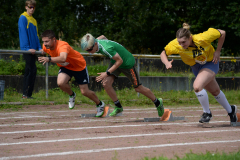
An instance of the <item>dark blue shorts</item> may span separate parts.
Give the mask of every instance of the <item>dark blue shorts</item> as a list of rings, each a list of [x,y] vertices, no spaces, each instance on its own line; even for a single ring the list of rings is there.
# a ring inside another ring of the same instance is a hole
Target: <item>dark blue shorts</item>
[[[87,67],[83,70],[81,71],[74,71],[67,69],[63,67],[60,67],[60,71],[59,69],[58,75],[60,73],[64,73],[70,76],[70,81],[72,77],[74,77],[76,82],[80,85],[83,84],[88,84],[89,82],[89,77]]]
[[[200,70],[205,69],[203,68],[207,68],[211,70],[217,74],[219,70],[219,62],[216,64],[213,63],[215,62],[207,62],[206,64],[202,65],[198,63],[194,64],[196,65],[191,66],[193,72],[196,78]]]

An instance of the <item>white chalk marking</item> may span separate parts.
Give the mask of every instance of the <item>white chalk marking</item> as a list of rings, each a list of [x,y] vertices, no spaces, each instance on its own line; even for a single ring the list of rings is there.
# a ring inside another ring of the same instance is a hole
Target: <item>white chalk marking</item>
[[[100,118],[97,120],[96,121],[96,117],[95,119],[86,119],[79,121],[61,122],[46,122],[48,121],[41,123],[29,123],[17,124],[13,123],[7,124],[3,124],[1,125],[0,123],[0,127],[17,126],[26,126],[43,125],[57,124],[61,124],[76,123],[83,123],[90,122],[88,123],[93,122],[104,122],[102,121],[111,122],[117,122],[121,121],[123,122],[129,120],[141,120],[145,121],[144,120],[143,118],[130,118],[114,119],[115,120],[111,119],[104,119]],[[225,114],[221,114],[223,115],[214,115],[214,117],[222,117],[227,115]],[[183,116],[186,117],[192,118],[197,117],[201,117],[199,116]],[[69,116],[67,115],[59,115],[62,116]],[[29,116],[28,118],[30,118]]]
[[[90,112],[94,112],[97,110],[79,110],[75,109],[73,110],[57,111],[47,111],[31,112],[18,112],[4,113],[0,113],[0,115],[4,115],[19,114],[33,114],[37,113],[35,114],[44,113],[50,113],[54,112],[52,113],[63,112],[78,112],[76,111],[83,112],[83,111]],[[167,108],[172,110],[174,111],[181,110],[182,112],[182,109],[190,109],[197,108],[201,109],[202,107],[179,107],[181,108],[177,107],[179,108]],[[150,108],[146,108],[138,109],[123,109],[126,110],[131,111],[131,110],[135,111],[138,110],[142,111],[141,110],[145,111],[146,110],[156,110],[156,108],[154,107]],[[221,108],[222,110],[222,107],[220,106],[218,107],[209,107],[212,108]],[[191,111],[195,111],[197,110],[193,110]],[[201,111],[203,110],[199,110]]]
[[[161,133],[145,134],[127,135],[112,136],[102,137],[91,137],[83,138],[65,139],[52,140],[42,141],[37,141],[27,142],[9,143],[0,143],[0,146],[15,145],[32,144],[49,143],[61,142],[72,141],[92,140],[106,139],[119,138],[128,138],[133,137],[150,136],[155,136],[172,135],[190,134],[208,133],[231,132],[239,132],[240,130],[240,129],[234,129],[232,130],[218,130],[200,131],[182,132],[171,132]]]
[[[116,151],[132,149],[147,149],[165,147],[169,147],[182,146],[199,145],[205,145],[221,143],[233,143],[240,142],[240,140],[228,140],[226,141],[209,141],[201,142],[177,143],[169,144],[153,145],[143,146],[125,147],[112,148],[100,149],[87,150],[77,151],[70,151],[66,152],[50,153],[40,154],[21,156],[1,157],[0,159],[3,160],[13,159],[30,158],[44,157],[53,156],[60,156],[76,154],[92,153],[101,152],[112,151]]]
[[[181,126],[185,125],[194,124],[199,124],[199,122],[191,122],[177,123],[173,122],[175,123],[166,123],[162,122],[162,123],[145,124],[137,125],[125,125],[109,126],[104,126],[88,127],[84,127],[72,128],[68,128],[52,129],[35,130],[21,131],[5,132],[0,132],[0,134],[11,134],[26,133],[43,132],[57,131],[72,130],[77,130],[90,129],[94,129],[109,128],[113,128],[130,127],[138,127],[149,126],[153,126],[170,125],[183,125]],[[211,123],[224,123],[226,122],[231,123],[228,121],[211,121]]]
[[[10,117],[0,118],[1,119],[11,119],[24,118],[48,118],[51,116],[24,116],[20,117]]]

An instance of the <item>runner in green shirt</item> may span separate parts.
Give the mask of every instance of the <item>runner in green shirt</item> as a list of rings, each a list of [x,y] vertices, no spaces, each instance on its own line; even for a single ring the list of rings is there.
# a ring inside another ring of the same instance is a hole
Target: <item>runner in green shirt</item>
[[[90,53],[99,53],[111,59],[111,63],[110,63],[106,72],[98,73],[99,75],[96,79],[97,82],[101,82],[105,90],[110,97],[113,101],[116,106],[114,110],[110,115],[111,116],[115,116],[119,113],[123,112],[123,109],[120,102],[117,97],[116,93],[112,86],[113,83],[115,78],[116,78],[122,73],[130,80],[134,87],[136,92],[138,92],[144,95],[153,101],[157,109],[159,117],[163,116],[164,111],[163,102],[161,98],[157,99],[150,89],[143,86],[140,82],[139,75],[135,68],[135,59],[131,53],[119,43],[109,40],[104,36],[101,36],[96,39],[90,34],[86,34],[81,40],[81,48],[84,50],[88,51]]]

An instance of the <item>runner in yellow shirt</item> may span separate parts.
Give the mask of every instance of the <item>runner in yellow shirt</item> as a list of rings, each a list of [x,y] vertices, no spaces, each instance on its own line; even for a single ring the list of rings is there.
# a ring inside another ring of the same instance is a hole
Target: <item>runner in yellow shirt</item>
[[[220,52],[225,39],[226,32],[220,29],[210,28],[205,32],[194,35],[191,34],[190,30],[190,26],[186,23],[184,23],[182,28],[179,29],[176,34],[176,39],[172,40],[165,48],[162,52],[160,56],[162,61],[165,65],[167,69],[172,68],[172,64],[173,60],[168,61],[167,56],[173,54],[179,54],[182,60],[185,64],[190,65],[194,74],[196,78],[193,85],[194,90],[197,97],[199,101],[203,108],[203,112],[201,119],[198,121],[201,123],[205,123],[209,122],[212,116],[209,106],[208,94],[207,94],[206,90],[212,94],[218,102],[225,108],[228,113],[230,117],[231,122],[237,122],[236,111],[237,113],[237,105],[230,105],[224,94],[220,89],[215,77],[219,69]],[[218,39],[218,43],[216,51],[210,43],[217,39]]]

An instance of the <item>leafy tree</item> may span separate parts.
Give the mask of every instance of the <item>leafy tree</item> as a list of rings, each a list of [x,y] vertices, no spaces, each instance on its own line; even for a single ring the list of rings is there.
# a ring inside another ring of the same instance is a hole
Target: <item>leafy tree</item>
[[[108,38],[122,44],[133,53],[140,54],[160,54],[168,42],[174,39],[177,30],[182,26],[183,22],[188,22],[191,26],[191,33],[196,34],[205,31],[210,27],[226,30],[227,34],[222,55],[230,55],[239,56],[240,52],[238,46],[238,42],[240,39],[240,4],[239,0],[226,1],[224,0],[208,0],[204,1],[194,0],[167,0],[161,1],[147,0],[42,0],[38,0],[36,10],[33,16],[38,21],[39,34],[48,29],[54,30],[58,38],[65,40],[72,45],[88,32],[97,37],[103,34]],[[25,0],[12,0],[10,4],[7,0],[0,0],[1,7],[0,12],[1,15],[0,20],[0,48],[19,47],[18,28],[17,23],[20,15],[24,10]],[[216,42],[212,44],[217,45]]]

